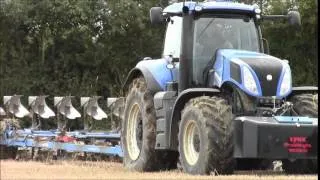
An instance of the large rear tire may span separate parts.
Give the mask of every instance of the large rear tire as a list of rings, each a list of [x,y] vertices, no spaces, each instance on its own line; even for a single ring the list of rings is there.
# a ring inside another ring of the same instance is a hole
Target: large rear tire
[[[141,171],[153,171],[163,169],[171,169],[176,168],[177,162],[178,153],[173,151],[155,151],[156,135],[156,117],[153,99],[153,94],[147,89],[147,85],[145,80],[142,76],[133,80],[129,88],[129,91],[126,100],[124,112],[124,117],[122,125],[122,132],[121,139],[123,150],[124,156],[123,160],[124,166],[130,170]]]
[[[209,174],[213,172],[216,174],[232,174],[234,169],[233,150],[233,130],[232,121],[233,117],[231,107],[224,98],[218,97],[213,97],[203,96],[201,97],[193,98],[186,104],[182,112],[182,116],[179,128],[179,133],[178,137],[179,143],[180,162],[184,172],[192,174]]]
[[[155,111],[153,103],[153,99],[152,95],[148,90],[144,78],[139,77],[133,80],[129,88],[128,94],[126,98],[126,102],[124,112],[124,117],[122,127],[121,139],[123,151],[123,162],[125,167],[130,170],[141,171],[149,171],[156,170],[157,161],[157,155],[155,150],[156,126],[156,120]]]
[[[300,116],[307,116],[313,118],[319,117],[318,116],[318,94],[300,94],[298,95],[294,95],[290,100],[293,104],[293,110]],[[283,160],[282,163],[282,167],[285,172],[289,174],[310,174],[317,173],[318,169],[317,162],[317,160],[307,160],[301,159],[303,160]]]

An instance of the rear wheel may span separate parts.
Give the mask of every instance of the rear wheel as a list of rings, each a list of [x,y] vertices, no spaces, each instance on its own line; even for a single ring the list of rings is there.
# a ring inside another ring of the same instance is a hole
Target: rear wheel
[[[124,155],[123,162],[125,167],[131,170],[142,171],[150,171],[156,169],[155,165],[157,164],[157,156],[155,150],[156,127],[156,123],[155,112],[153,104],[153,98],[151,93],[147,89],[145,80],[142,78],[138,78],[133,80],[133,81],[129,88],[129,92],[126,98],[126,102],[124,112],[124,122],[122,123],[123,129],[122,127],[121,139],[123,150]]]
[[[203,97],[192,98],[186,105],[182,112],[182,116],[179,129],[179,136],[178,134],[179,144],[180,162],[182,167],[185,172],[193,174],[208,174],[212,172],[219,174],[229,174],[233,172],[234,165],[233,156],[233,146],[232,139],[233,133],[232,120],[233,116],[231,111],[231,107],[226,100],[220,97],[213,97],[201,96]]]
[[[318,117],[318,94],[298,94],[300,95],[295,95],[290,99],[293,104],[293,110],[300,116],[306,116],[314,118]],[[318,169],[317,164],[317,160],[310,160],[301,159],[297,160],[283,160],[282,163],[282,167],[285,172],[291,174],[308,174],[317,173]]]
[[[142,76],[133,80],[129,88],[128,94],[126,98],[126,102],[124,112],[124,117],[122,125],[121,141],[124,155],[123,162],[125,167],[131,170],[140,171],[152,171],[162,169],[171,169],[176,167],[177,157],[177,152],[165,151],[155,151],[156,135],[156,117],[154,105],[153,100],[153,95],[147,88],[146,82]]]

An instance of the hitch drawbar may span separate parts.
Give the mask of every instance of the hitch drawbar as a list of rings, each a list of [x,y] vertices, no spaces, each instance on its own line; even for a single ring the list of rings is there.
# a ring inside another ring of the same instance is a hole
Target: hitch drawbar
[[[317,149],[318,127],[317,118],[279,116],[271,117],[254,117],[245,116],[241,117],[237,117],[234,121],[235,134],[234,139],[235,143],[234,158],[253,158],[276,159],[317,159]]]

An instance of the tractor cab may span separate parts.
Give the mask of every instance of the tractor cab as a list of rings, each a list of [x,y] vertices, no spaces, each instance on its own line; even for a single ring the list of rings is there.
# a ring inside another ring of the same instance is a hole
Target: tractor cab
[[[261,42],[261,35],[258,23],[260,16],[260,10],[252,6],[242,4],[238,4],[226,2],[206,2],[202,3],[190,2],[181,2],[170,5],[163,10],[165,21],[168,22],[164,46],[163,56],[172,56],[177,62],[180,58],[181,50],[181,44],[188,44],[186,46],[187,58],[190,60],[188,68],[193,70],[190,73],[190,82],[189,86],[194,87],[205,86],[205,71],[208,64],[213,64],[216,52],[219,49],[235,49],[259,52],[263,52],[263,46]],[[188,11],[188,18],[185,18],[183,11]],[[183,28],[183,19],[187,19],[189,21],[184,21],[187,28]],[[185,38],[181,38],[183,33]]]
[[[202,6],[198,5],[198,11],[193,15],[192,28],[188,34],[191,40],[193,39],[193,55],[199,57],[204,56],[211,57],[214,51],[220,48],[239,49],[259,52],[263,52],[262,46],[260,42],[261,35],[257,20],[257,14],[259,18],[260,9],[254,11],[249,8],[247,13],[240,13],[236,10],[220,11],[222,12],[217,13],[215,8],[211,9],[205,13],[200,13]],[[179,58],[180,54],[182,29],[182,16],[176,15],[166,19],[167,23],[168,21],[163,55],[166,56],[171,55],[175,58]],[[164,10],[163,13],[169,13],[170,6]],[[218,4],[227,6],[229,4],[219,2]],[[213,2],[205,4],[215,4]],[[243,5],[246,7],[251,7],[248,5]]]
[[[225,1],[211,1],[209,2],[181,2],[172,4],[164,9],[157,7],[152,8],[150,11],[151,22],[155,24],[167,22],[167,28],[164,45],[163,57],[172,57],[174,62],[179,62],[180,78],[180,91],[192,87],[208,87],[208,82],[207,76],[210,69],[215,63],[217,50],[222,49],[228,49],[241,50],[260,53],[267,53],[268,49],[264,48],[259,24],[262,18],[261,11],[258,6],[247,5],[243,4]],[[297,14],[294,13],[295,17],[291,16],[290,19],[294,19],[294,22],[299,22]]]

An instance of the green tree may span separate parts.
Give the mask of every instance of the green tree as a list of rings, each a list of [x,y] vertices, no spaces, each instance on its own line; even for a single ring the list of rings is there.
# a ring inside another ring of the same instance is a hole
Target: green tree
[[[317,75],[317,52],[316,17],[317,17],[315,1],[303,0],[297,1],[297,3],[293,3],[292,1],[271,0],[268,5],[269,7],[267,13],[274,14],[287,14],[288,10],[289,10],[297,6],[301,16],[302,26],[297,30],[291,26],[285,21],[264,23],[263,29],[264,35],[269,41],[270,45],[270,51],[272,55],[285,59],[289,60],[292,70],[293,77],[293,81],[294,85],[317,85],[318,78]]]
[[[16,0],[3,3],[1,13],[1,28],[0,34],[1,70],[1,95],[14,93],[29,95],[33,94],[64,95],[70,94],[78,96],[98,94],[107,96],[114,95],[120,95],[119,90],[129,70],[140,60],[145,56],[155,57],[160,55],[164,28],[156,29],[150,27],[148,12],[150,7],[155,4],[153,0],[147,2],[134,0],[118,1],[84,1],[62,0],[58,1],[44,0]]]

